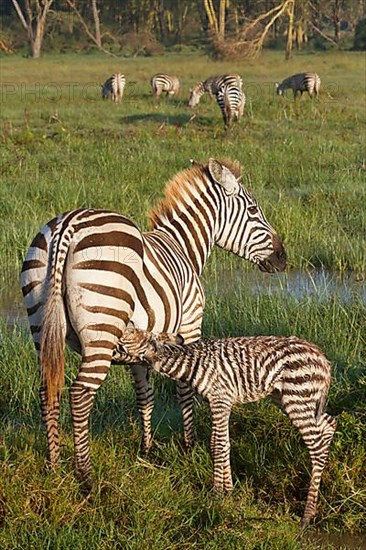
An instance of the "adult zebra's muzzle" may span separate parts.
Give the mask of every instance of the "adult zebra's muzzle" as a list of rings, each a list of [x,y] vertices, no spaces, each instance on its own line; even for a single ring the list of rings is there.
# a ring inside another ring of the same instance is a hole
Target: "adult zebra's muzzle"
[[[287,256],[281,240],[279,236],[275,234],[272,239],[274,250],[266,259],[259,262],[258,266],[261,271],[266,272],[273,273],[277,271],[284,271],[286,267],[287,261]]]

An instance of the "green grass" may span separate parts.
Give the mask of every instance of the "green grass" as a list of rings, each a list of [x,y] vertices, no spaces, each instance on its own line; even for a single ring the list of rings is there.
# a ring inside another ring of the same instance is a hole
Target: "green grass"
[[[146,212],[162,193],[166,181],[194,158],[202,162],[213,156],[237,158],[244,168],[244,183],[255,193],[271,223],[284,238],[291,269],[323,268],[363,282],[366,275],[366,206],[364,133],[365,115],[365,60],[357,53],[299,54],[288,64],[276,53],[265,53],[259,60],[230,63],[214,62],[200,55],[167,55],[157,58],[113,60],[99,55],[50,56],[37,61],[14,57],[0,57],[2,79],[0,217],[0,277],[2,293],[17,301],[16,279],[25,251],[40,226],[59,212],[82,206],[111,208],[132,217],[142,228],[147,228]],[[45,471],[46,442],[39,415],[38,380],[33,347],[27,332],[1,324],[0,463],[0,544],[3,549],[48,548],[209,549],[310,548],[331,548],[334,542],[345,549],[350,541],[361,548],[362,538],[351,539],[366,530],[366,397],[365,360],[366,308],[363,294],[357,291],[345,301],[330,290],[305,296],[262,288],[260,294],[252,293],[246,281],[254,267],[221,251],[214,251],[203,276],[207,300],[204,322],[204,333],[220,336],[243,334],[296,334],[318,343],[334,364],[334,378],[329,397],[329,412],[338,416],[338,427],[322,482],[317,526],[301,534],[298,527],[309,477],[309,462],[306,449],[286,418],[267,401],[233,410],[231,425],[232,455],[235,489],[232,497],[216,498],[210,490],[211,464],[207,448],[210,426],[207,405],[197,402],[195,424],[199,440],[191,456],[181,450],[181,421],[171,382],[156,377],[157,402],[154,414],[155,450],[144,460],[138,452],[141,432],[134,408],[134,393],[128,368],[115,367],[98,394],[92,415],[92,454],[97,484],[89,498],[81,494],[73,473],[71,421],[66,395],[62,411],[63,464],[58,472]],[[201,77],[230,71],[242,74],[247,100],[244,121],[225,134],[217,104],[203,99],[192,122],[186,104],[190,86]],[[297,104],[273,95],[274,82],[300,70],[317,70],[322,80],[321,100],[313,103],[306,96]],[[154,103],[150,96],[149,77],[160,70],[177,74],[184,85],[181,97]],[[99,84],[118,69],[129,79],[124,100],[119,106],[100,100]],[[79,359],[69,353],[66,385],[70,387]]]

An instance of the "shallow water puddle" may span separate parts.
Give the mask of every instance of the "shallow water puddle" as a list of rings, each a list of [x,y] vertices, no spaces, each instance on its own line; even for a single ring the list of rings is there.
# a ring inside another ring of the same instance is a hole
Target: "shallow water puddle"
[[[326,271],[292,271],[279,274],[267,274],[254,269],[244,273],[241,269],[230,270],[222,269],[205,277],[205,287],[214,293],[220,292],[227,296],[239,288],[249,289],[253,296],[257,296],[261,294],[276,294],[301,299],[313,297],[321,301],[325,301],[335,297],[345,303],[354,300],[358,300],[366,305],[366,279],[358,280],[352,275],[341,275]],[[26,324],[26,313],[20,288],[19,275],[16,273],[11,275],[0,284],[0,314],[3,320],[9,326]]]

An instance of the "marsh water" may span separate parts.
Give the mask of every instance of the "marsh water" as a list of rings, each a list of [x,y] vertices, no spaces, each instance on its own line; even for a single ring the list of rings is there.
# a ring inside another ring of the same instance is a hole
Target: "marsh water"
[[[346,275],[340,275],[333,272],[320,270],[306,271],[290,271],[283,273],[269,275],[258,270],[252,270],[244,272],[240,269],[220,269],[206,277],[205,285],[212,292],[222,292],[226,295],[238,288],[243,287],[254,296],[264,293],[286,297],[291,297],[300,300],[312,297],[320,301],[325,301],[331,299],[337,299],[343,302],[358,301],[366,305],[366,278],[357,278],[354,274]],[[15,324],[26,325],[26,313],[21,294],[18,273],[11,273],[0,285],[0,314],[5,323],[11,326]]]

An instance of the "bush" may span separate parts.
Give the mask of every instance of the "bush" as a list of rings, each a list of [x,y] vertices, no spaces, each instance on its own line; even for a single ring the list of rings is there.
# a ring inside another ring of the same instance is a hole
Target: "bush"
[[[141,32],[137,33],[132,31],[121,36],[120,43],[122,54],[128,57],[133,56],[149,56],[156,55],[162,53],[163,47],[156,39],[152,34],[146,31]]]

